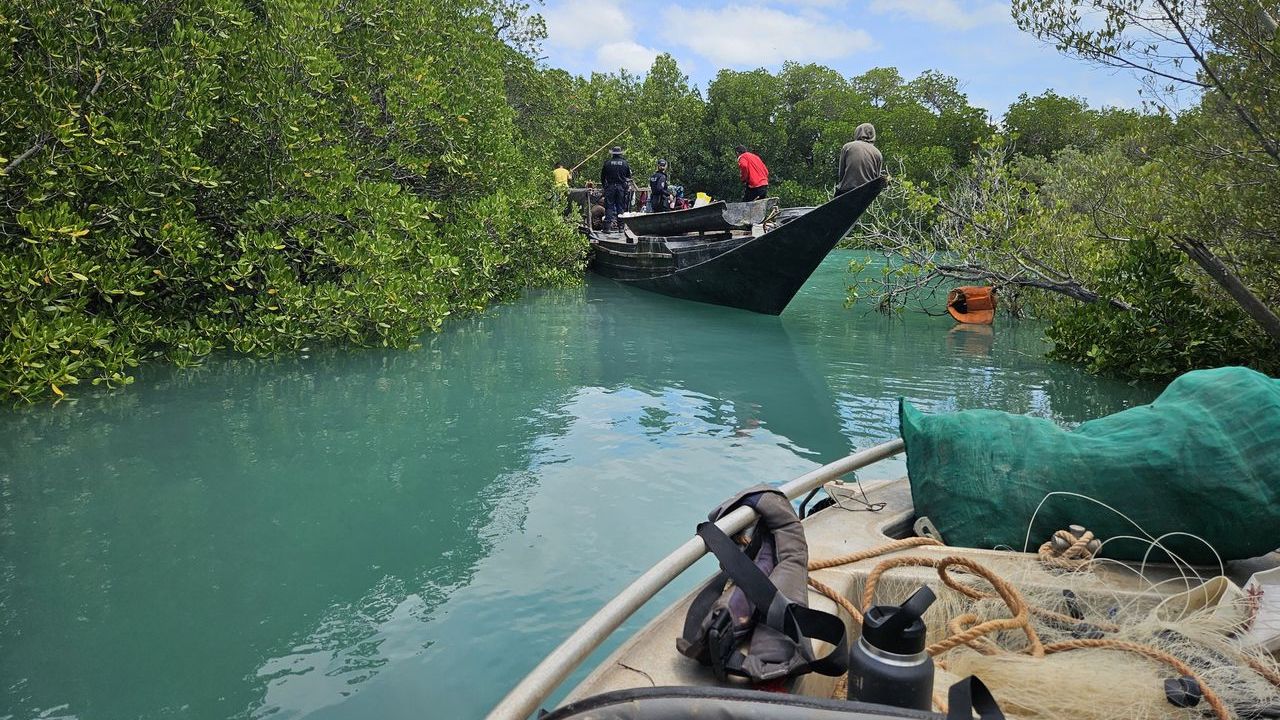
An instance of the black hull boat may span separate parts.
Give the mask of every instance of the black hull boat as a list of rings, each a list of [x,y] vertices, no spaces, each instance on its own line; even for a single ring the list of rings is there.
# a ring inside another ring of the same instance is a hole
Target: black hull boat
[[[643,213],[623,216],[621,220],[634,235],[641,236],[670,236],[696,232],[720,232],[746,228],[766,222],[778,203],[777,198],[767,198],[762,200],[738,203],[719,201],[700,207],[665,212]]]
[[[593,248],[591,270],[624,284],[678,298],[738,308],[770,315],[779,315],[835,244],[846,234],[887,183],[883,177],[844,194],[788,222],[753,226],[753,230],[664,237],[640,235],[632,230],[624,233],[590,233]]]

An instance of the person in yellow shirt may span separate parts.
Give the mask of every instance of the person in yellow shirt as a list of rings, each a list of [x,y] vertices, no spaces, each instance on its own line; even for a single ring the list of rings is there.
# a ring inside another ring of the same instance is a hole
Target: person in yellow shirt
[[[571,171],[565,168],[562,163],[556,163],[555,168],[553,171],[554,183],[557,188],[568,188],[572,175]]]

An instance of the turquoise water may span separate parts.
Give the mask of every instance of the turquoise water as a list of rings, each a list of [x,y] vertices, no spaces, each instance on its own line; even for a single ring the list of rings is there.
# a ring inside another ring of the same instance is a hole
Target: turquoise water
[[[1039,326],[1000,320],[991,333],[958,329],[948,318],[890,317],[841,307],[850,252],[834,252],[780,319],[674,300],[591,279],[583,288],[533,293],[520,302],[456,322],[414,351],[323,351],[279,361],[221,360],[191,372],[146,367],[127,391],[0,414],[0,718],[471,718],[480,716],[586,616],[687,536],[710,507],[743,485],[786,480],[853,451],[896,437],[896,398],[906,396],[930,412],[980,407],[1035,414],[1071,424],[1151,400],[1158,389],[1101,380],[1044,360]],[[863,472],[865,478],[901,476],[904,464],[897,459]],[[696,580],[689,576],[660,598],[666,601]],[[629,629],[660,609],[652,603]]]

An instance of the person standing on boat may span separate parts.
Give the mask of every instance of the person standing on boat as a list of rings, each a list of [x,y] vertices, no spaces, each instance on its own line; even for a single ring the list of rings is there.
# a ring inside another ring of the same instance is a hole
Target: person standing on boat
[[[768,188],[768,170],[759,156],[749,151],[745,145],[739,145],[735,148],[738,155],[738,163],[741,180],[745,187],[743,198],[744,202],[767,198]]]
[[[657,161],[657,170],[649,179],[651,212],[665,212],[672,209],[672,192],[670,188],[667,172],[667,162],[664,158]]]
[[[632,175],[629,164],[623,156],[623,152],[621,146],[614,146],[611,150],[611,157],[604,163],[601,173],[601,183],[603,188],[606,212],[605,223],[606,231],[617,230],[618,217],[627,207]]]
[[[875,146],[875,127],[870,123],[862,123],[855,129],[855,139],[844,145],[840,153],[838,173],[838,182],[835,193],[837,197],[842,194],[879,178],[883,175],[883,158],[881,152]]]
[[[558,189],[568,189],[572,177],[572,172],[564,167],[563,163],[557,162],[553,171],[554,186]]]

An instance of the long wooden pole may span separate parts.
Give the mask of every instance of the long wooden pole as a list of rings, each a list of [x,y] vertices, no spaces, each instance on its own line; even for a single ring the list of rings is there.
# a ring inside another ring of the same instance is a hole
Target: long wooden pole
[[[571,174],[593,157],[600,152],[611,145],[616,140],[631,129],[631,127],[627,127],[612,138],[603,145],[570,169]]]

